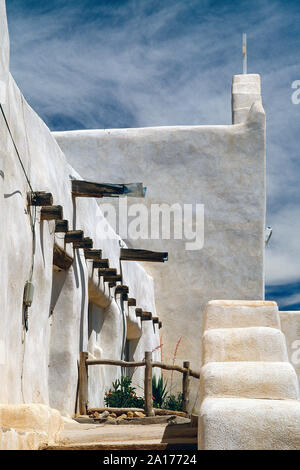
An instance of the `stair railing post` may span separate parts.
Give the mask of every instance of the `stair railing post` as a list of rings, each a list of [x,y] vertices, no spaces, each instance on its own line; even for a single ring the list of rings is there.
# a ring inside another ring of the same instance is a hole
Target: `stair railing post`
[[[87,414],[88,404],[88,367],[86,363],[86,361],[88,358],[88,353],[86,352],[80,352],[79,373],[79,411],[81,415],[85,415]]]
[[[188,412],[189,402],[189,393],[190,373],[189,374],[190,367],[190,362],[188,361],[184,361],[183,364],[183,368],[187,369],[188,371],[183,373],[182,388],[183,399],[182,404],[182,408],[183,412]]]
[[[145,377],[144,384],[145,406],[145,410],[146,416],[154,416],[153,402],[152,395],[152,352],[147,351],[149,352],[145,352]]]

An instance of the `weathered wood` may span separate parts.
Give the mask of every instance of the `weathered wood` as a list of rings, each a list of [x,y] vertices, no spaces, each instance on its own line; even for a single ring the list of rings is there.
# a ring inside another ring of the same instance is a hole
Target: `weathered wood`
[[[134,298],[128,298],[128,306],[136,306],[136,299]]]
[[[83,240],[83,236],[84,234],[82,230],[74,230],[72,231],[68,231],[65,236],[65,243],[73,243],[77,241],[77,242]]]
[[[85,258],[90,260],[97,261],[101,259],[102,255],[102,250],[96,249],[84,249],[84,252]]]
[[[36,192],[30,193],[28,195],[28,201],[29,205],[36,206],[52,206],[53,204],[53,197],[51,193],[48,193],[44,191],[40,191]]]
[[[145,366],[144,387],[145,409],[146,416],[154,416],[153,404],[153,400],[152,395],[153,395],[152,388],[152,353],[151,351],[147,351],[146,353],[145,351]]]
[[[141,319],[141,321],[145,321],[152,320],[152,313],[150,312],[145,312],[143,311]]]
[[[135,311],[136,316],[138,317],[142,317],[143,311],[141,308],[136,308]]]
[[[109,268],[109,260],[107,259],[100,259],[102,260],[94,261],[93,264],[93,269],[104,268]],[[100,271],[99,274],[100,275],[101,275]]]
[[[152,320],[154,324],[159,324],[159,317],[152,317]]]
[[[57,220],[55,223],[55,233],[64,233],[68,232],[69,228],[68,229],[69,224],[68,220]]]
[[[80,352],[79,373],[79,411],[81,415],[83,415],[87,414],[88,404],[88,368],[87,364],[88,354],[87,352]]]
[[[98,271],[99,276],[112,276],[117,274],[117,269],[113,268],[99,268]],[[95,267],[94,265],[99,262],[94,262],[93,265],[93,267]]]
[[[145,366],[145,362],[144,361],[130,362],[121,360],[105,359],[89,359],[85,362],[88,366],[93,365],[113,365],[125,367],[136,367]]]
[[[187,372],[187,369],[179,366],[173,365],[169,365],[159,362],[154,362],[152,363],[153,367],[158,367],[165,370],[173,370],[182,373]],[[196,372],[195,372],[190,369],[189,371],[189,375],[192,377],[199,379],[200,378],[200,374]]]
[[[139,249],[135,249],[121,248],[120,259],[120,260],[125,261],[142,261],[147,262],[145,261],[154,262],[164,262],[168,260],[168,252],[156,252],[147,250]]]
[[[63,249],[56,244],[54,244],[53,255],[53,265],[54,265],[61,269],[65,270],[69,269],[73,262],[73,257],[69,256]]]
[[[58,205],[56,206],[43,206],[41,210],[41,220],[62,220],[63,218],[63,210],[62,206]]]
[[[101,198],[105,196],[109,196],[122,195],[124,194],[124,184],[105,184],[86,181],[76,180],[72,180],[72,193],[73,197],[88,197]]]
[[[104,275],[104,282],[112,282],[114,283],[118,282],[122,282],[122,276],[120,275]]]
[[[73,247],[76,248],[82,248],[80,249],[89,248],[89,249],[93,248],[93,240],[91,238],[87,237],[86,237],[82,239],[83,240],[73,242]]]
[[[120,285],[118,286],[117,286],[115,291],[115,295],[120,294],[128,294],[129,290],[128,286],[124,285]]]
[[[159,329],[163,328],[162,327],[162,321],[159,321]]]
[[[182,393],[183,397],[182,406],[182,411],[184,412],[188,412],[189,402],[189,394],[190,374],[190,362],[188,361],[184,361],[183,364],[183,368],[187,370],[187,372],[183,372],[182,383]]]

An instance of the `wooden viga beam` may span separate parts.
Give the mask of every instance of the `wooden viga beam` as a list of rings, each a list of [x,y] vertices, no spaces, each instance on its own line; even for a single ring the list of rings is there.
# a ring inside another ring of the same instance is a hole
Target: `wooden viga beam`
[[[157,262],[164,262],[168,260],[168,252],[157,252],[146,250],[141,249],[137,249],[121,248],[120,259],[120,260],[125,261],[134,261]]]
[[[113,276],[117,274],[117,269],[113,268],[99,268],[98,271],[99,276]],[[97,261],[96,263],[98,263]]]
[[[69,231],[68,226],[69,228],[69,225],[68,220],[57,220],[55,223],[55,233],[65,233]]]
[[[41,211],[41,220],[62,220],[63,218],[63,210],[62,206],[58,205],[56,206],[42,206]]]
[[[84,234],[82,230],[75,230],[71,231],[68,231],[65,236],[65,243],[72,243],[77,242],[83,240],[83,234]]]
[[[150,312],[144,312],[144,310],[142,314],[141,321],[153,320],[152,319],[152,313]]]
[[[32,192],[28,193],[28,204],[34,206],[52,206],[53,204],[53,197],[51,193],[48,193],[44,191],[38,191],[36,192]]]
[[[128,286],[124,285],[121,285],[117,286],[115,291],[115,295],[120,294],[125,295],[123,294],[127,294],[129,293],[129,289]]]
[[[145,197],[146,188],[144,188],[142,183],[117,184],[103,183],[97,183],[88,181],[78,180],[72,180],[72,197],[92,197],[96,198],[109,197],[118,197],[124,195],[134,197]]]
[[[114,283],[118,282],[122,282],[122,276],[120,275],[104,275],[104,282]]]
[[[99,267],[99,277],[101,274],[101,269],[108,269],[109,267],[109,260],[107,259],[100,259],[102,260],[93,261],[93,269],[98,269]]]
[[[137,317],[141,318],[141,321],[152,320],[152,313],[150,312],[146,312],[144,311],[140,308],[136,308],[135,311]]]
[[[152,320],[154,324],[159,324],[159,317],[152,317]]]
[[[84,249],[84,254],[86,259],[96,261],[101,260],[102,256],[102,250],[96,249]]]
[[[93,241],[92,239],[88,237],[84,237],[82,240],[73,242],[73,246],[74,248],[83,249],[87,248],[92,249],[93,247]]]
[[[129,307],[132,306],[136,306],[136,299],[134,298],[128,298],[127,303],[128,301],[128,305]]]

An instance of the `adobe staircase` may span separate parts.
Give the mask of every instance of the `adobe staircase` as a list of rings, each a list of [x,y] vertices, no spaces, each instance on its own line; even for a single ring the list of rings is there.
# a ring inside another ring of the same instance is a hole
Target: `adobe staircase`
[[[285,337],[281,331],[279,312],[275,302],[259,301],[212,301],[207,304],[203,318],[203,365],[200,375],[200,392],[201,404],[198,439],[198,448],[203,450],[222,449],[228,450],[281,449],[289,450],[300,449],[300,407],[297,377],[294,369],[288,358]]]

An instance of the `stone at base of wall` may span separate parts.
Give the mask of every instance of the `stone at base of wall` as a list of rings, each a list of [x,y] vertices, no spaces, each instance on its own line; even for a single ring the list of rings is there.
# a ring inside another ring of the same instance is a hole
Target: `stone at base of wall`
[[[59,435],[62,430],[64,425],[62,417],[58,411],[42,404],[0,404],[0,450],[36,450],[47,444],[55,443],[58,439]]]

